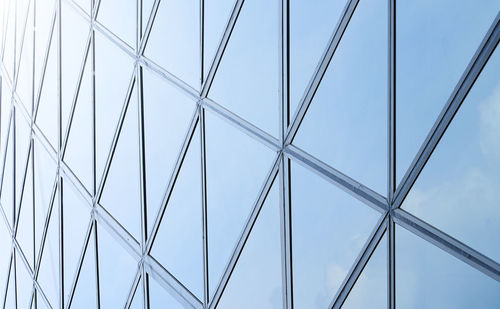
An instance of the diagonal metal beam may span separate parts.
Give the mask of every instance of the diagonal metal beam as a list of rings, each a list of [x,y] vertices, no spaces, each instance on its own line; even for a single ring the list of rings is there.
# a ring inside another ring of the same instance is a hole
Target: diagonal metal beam
[[[500,264],[492,260],[452,237],[402,209],[395,209],[392,211],[393,215],[394,221],[401,226],[440,248],[495,280],[500,282]]]
[[[471,89],[482,70],[493,53],[500,40],[500,12],[499,12],[461,78],[452,93],[417,154],[402,180],[395,194],[393,202],[393,208],[399,208],[403,201],[430,157],[457,112]]]
[[[321,176],[344,191],[381,213],[385,213],[389,208],[387,200],[382,196],[366,187],[365,186],[337,170],[319,160],[297,147],[290,144],[285,147],[283,151],[286,156],[296,161],[307,168]]]

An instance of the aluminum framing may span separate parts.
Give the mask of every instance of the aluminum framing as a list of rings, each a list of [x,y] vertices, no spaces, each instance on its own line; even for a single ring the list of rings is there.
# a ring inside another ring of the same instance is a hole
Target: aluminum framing
[[[396,308],[395,288],[395,225],[397,224],[500,282],[500,264],[492,260],[422,220],[399,208],[500,40],[500,13],[499,12],[401,182],[396,184],[395,180],[396,0],[388,0],[388,192],[386,198],[291,143],[302,122],[360,0],[348,1],[299,104],[297,112],[291,117],[289,103],[289,0],[280,0],[280,83],[281,111],[280,111],[281,131],[278,139],[226,109],[207,96],[245,1],[236,0],[216,52],[204,78],[204,1],[200,0],[200,89],[198,91],[143,55],[161,0],[155,0],[145,29],[142,29],[142,0],[137,0],[137,44],[131,47],[96,19],[101,0],[92,3],[90,15],[73,0],[56,0],[51,14],[50,39],[56,37],[58,83],[58,145],[52,145],[35,121],[51,44],[46,44],[39,87],[34,89],[36,76],[32,79],[32,101],[28,110],[16,90],[18,65],[16,46],[19,30],[21,34],[21,54],[27,29],[35,28],[35,19],[31,26],[26,12],[22,30],[14,18],[14,75],[9,77],[7,65],[2,61],[6,48],[5,40],[2,43],[1,79],[12,94],[8,130],[15,130],[2,149],[2,190],[7,150],[12,149],[15,160],[23,159],[25,170],[22,184],[33,159],[34,139],[43,146],[57,165],[50,205],[45,219],[41,247],[33,270],[16,238],[21,201],[12,206],[14,227],[12,227],[2,204],[0,211],[13,239],[8,273],[16,280],[16,264],[22,262],[33,280],[32,301],[39,295],[49,308],[69,308],[83,263],[83,258],[93,236],[97,260],[97,226],[107,229],[137,262],[136,276],[124,306],[129,307],[138,288],[144,289],[144,308],[149,308],[148,278],[152,277],[187,308],[215,308],[223,294],[272,184],[280,185],[283,302],[286,309],[293,308],[293,265],[291,231],[290,162],[296,162],[319,175],[382,215],[329,306],[340,309],[383,236],[388,235],[388,308]],[[213,297],[210,300],[208,287],[207,201],[206,200],[205,113],[213,113],[277,153]],[[134,68],[102,177],[96,174],[95,141],[95,78],[93,77],[93,188],[86,188],[63,159],[86,61],[91,61],[92,72],[95,72],[95,34],[97,31],[134,60]],[[201,138],[204,299],[199,299],[149,254],[192,138]],[[155,74],[192,98],[198,105],[164,194],[163,201],[149,235],[145,191],[147,185],[145,176],[143,95],[142,73],[145,70]],[[133,89],[138,89],[139,146],[141,167],[141,239],[137,240],[98,202],[103,191]],[[88,22],[90,28],[85,46],[85,55],[80,67],[77,87],[74,94],[67,128],[62,128],[61,107],[61,3],[65,2]],[[66,303],[63,279],[64,278],[63,249],[64,248],[62,186],[73,186],[86,201],[92,216],[86,232],[84,246],[79,258],[78,267]],[[51,305],[37,278],[52,208],[58,207],[59,250],[59,303]],[[26,158],[16,158],[16,147],[8,148],[9,143],[15,144],[16,116],[18,112],[30,128],[30,142]],[[100,307],[98,265],[96,260],[97,284],[97,306]],[[13,194],[17,194],[15,174],[13,178]],[[36,9],[36,3],[43,0],[27,0]],[[2,294],[5,305],[8,283]],[[37,50],[34,43],[32,53],[33,61]],[[17,18],[18,5],[14,5],[14,16]],[[194,136],[197,127],[201,128],[199,136]],[[10,6],[5,14],[13,12]]]

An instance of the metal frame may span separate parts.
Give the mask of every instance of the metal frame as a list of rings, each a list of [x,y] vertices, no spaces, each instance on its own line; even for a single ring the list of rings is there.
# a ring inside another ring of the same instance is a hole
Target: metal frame
[[[35,30],[37,3],[44,0],[28,0],[34,11],[32,26],[26,11],[23,29],[17,29],[17,2],[10,0],[5,15],[14,14],[14,39],[21,38],[21,55],[26,31],[33,31],[33,73],[35,69],[35,51],[42,50],[44,57],[40,79],[32,78],[32,98],[30,104],[22,102],[16,89],[20,60],[14,43],[14,64],[2,62],[6,47],[4,35],[2,42],[0,79],[8,86],[5,90],[1,84],[0,91],[8,91],[13,95],[9,102],[0,102],[10,106],[5,147],[1,150],[2,162],[0,194],[3,187],[7,151],[13,151],[14,172],[17,159],[25,162],[21,185],[24,189],[28,168],[35,176],[34,159],[34,140],[45,149],[57,166],[57,174],[53,185],[51,200],[46,218],[32,218],[44,221],[41,246],[33,269],[16,238],[19,217],[24,190],[17,196],[15,173],[12,178],[14,202],[12,206],[1,204],[0,213],[12,236],[12,246],[7,283],[2,302],[5,306],[9,277],[16,283],[16,265],[21,261],[33,280],[31,301],[36,305],[38,295],[49,308],[69,308],[91,238],[95,240],[97,307],[100,307],[99,256],[97,241],[98,226],[106,229],[137,261],[136,275],[124,304],[125,309],[130,306],[138,288],[144,289],[144,308],[149,308],[149,277],[154,279],[186,307],[212,309],[217,307],[272,185],[278,185],[280,190],[280,207],[283,302],[285,309],[293,309],[292,210],[290,180],[291,162],[299,163],[382,215],[338,291],[332,291],[331,308],[341,308],[383,236],[388,235],[388,309],[396,309],[395,242],[395,226],[399,225],[500,282],[500,264],[400,208],[405,198],[500,40],[500,12],[495,19],[401,182],[397,187],[395,178],[396,146],[396,0],[388,0],[388,125],[388,191],[385,197],[323,162],[291,143],[332,60],[360,0],[349,0],[344,9],[294,115],[290,116],[290,25],[289,0],[280,0],[280,52],[279,56],[280,80],[280,137],[276,138],[207,97],[241,11],[245,8],[245,0],[236,0],[215,54],[208,68],[204,68],[204,0],[200,0],[200,89],[195,89],[145,56],[144,52],[162,0],[155,0],[147,23],[143,29],[142,0],[136,0],[136,45],[130,46],[97,19],[100,0],[92,1],[90,13],[71,0],[56,0],[50,20],[49,41],[36,49]],[[213,113],[277,153],[274,161],[237,242],[213,297],[209,294],[206,154],[205,141],[205,113]],[[181,282],[149,254],[192,138],[201,138],[202,209],[204,297],[200,300]],[[142,75],[145,70],[152,72],[198,103],[164,195],[163,201],[154,222],[147,222],[143,80]],[[112,161],[133,88],[137,89],[139,134],[138,147],[140,160],[141,224],[141,239],[135,239],[99,202]],[[96,174],[95,47],[95,33],[99,33],[134,60],[134,68],[102,176]],[[87,62],[92,70],[93,137],[92,188],[86,188],[63,159],[83,76]],[[89,29],[66,129],[62,127],[61,66],[61,2],[66,3],[88,23]],[[73,186],[86,202],[91,216],[85,236],[85,240],[67,299],[64,289],[64,257],[63,225],[64,219],[63,186]],[[58,143],[53,146],[35,122],[52,39],[57,56]],[[59,235],[59,304],[51,304],[37,280],[40,262],[42,258],[49,220],[57,220]],[[16,158],[16,114],[30,126],[30,141],[26,158]],[[5,207],[12,207],[13,219],[11,228]],[[59,217],[51,219],[52,207],[58,207]],[[11,77],[8,73],[11,65],[15,74]],[[4,18],[6,26],[13,18]],[[194,136],[198,126],[200,136]],[[151,223],[153,228],[150,234],[148,227]],[[33,203],[33,214],[37,206]]]

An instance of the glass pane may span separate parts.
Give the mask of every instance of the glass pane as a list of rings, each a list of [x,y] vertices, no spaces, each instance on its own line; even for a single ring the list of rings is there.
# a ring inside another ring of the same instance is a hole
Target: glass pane
[[[63,231],[64,235],[63,239],[64,243],[64,291],[69,292],[76,272],[79,258],[82,251],[90,219],[90,209],[86,202],[69,181],[63,181]]]
[[[235,0],[205,0],[204,3],[204,74],[206,76],[209,70],[223,34],[235,3]]]
[[[14,209],[15,201],[13,181],[14,181],[14,150],[13,143],[14,145],[13,131],[13,127],[11,124],[11,130],[9,134],[9,139],[7,142],[7,147],[5,157],[5,163],[3,169],[0,201],[10,226],[13,227]]]
[[[384,0],[360,2],[339,45],[293,143],[328,164],[381,194],[386,194],[387,180],[387,83],[387,6]]]
[[[55,0],[47,0],[41,5],[36,5],[35,12],[35,23],[36,27],[35,36],[35,50],[40,52],[35,52],[35,89],[38,89],[41,79],[42,69],[46,53],[47,48],[49,44],[49,40],[50,34],[52,30],[52,18],[54,14],[56,5]]]
[[[334,31],[346,2],[345,0],[339,1],[320,0],[311,2],[299,0],[291,0],[289,5],[290,23],[290,109],[292,116],[318,63],[320,58],[327,46],[328,41]]]
[[[16,121],[15,120],[16,141],[15,139],[16,145],[16,196],[19,197],[22,189],[22,185],[26,171],[26,165],[28,158],[28,153],[30,142],[30,123],[25,119],[20,110],[16,109],[15,115]]]
[[[500,246],[491,245],[500,242],[500,214],[498,189],[500,185],[500,145],[498,137],[500,133],[500,79],[498,73],[500,69],[500,52],[498,49],[492,56],[448,128],[404,202],[403,207],[417,216],[477,250],[500,262]]]
[[[42,88],[38,104],[36,117],[35,121],[38,126],[42,131],[42,132],[52,145],[53,148],[57,149],[59,136],[58,129],[59,96],[58,89],[57,39],[55,35],[51,41],[45,74],[43,76]]]
[[[22,260],[22,258],[16,250],[16,269],[17,299],[17,308],[29,308],[30,306],[31,297],[33,285],[33,282],[31,276]]]
[[[133,60],[115,45],[98,33],[95,34],[95,91],[96,113],[96,132],[100,132],[96,136],[96,158],[98,182],[103,171],[104,166],[118,122],[121,110],[126,98],[126,92],[132,76],[134,72]]]
[[[33,25],[34,21],[33,17],[34,11],[34,6],[32,2],[29,7],[29,11],[22,14],[28,13],[28,16],[23,15],[23,18],[27,17],[25,30],[23,23],[24,37],[22,48],[20,55],[16,88],[18,94],[27,111],[31,114],[32,106],[33,82],[33,75],[34,71],[33,66],[34,52],[33,48],[34,34]]]
[[[2,80],[2,87],[0,95],[1,95],[0,114],[0,150],[3,155],[3,151],[4,152],[7,139],[7,134],[9,126],[9,121],[11,113],[11,90],[8,86],[5,77]]]
[[[199,299],[203,299],[203,251],[201,175],[201,151],[199,129],[194,134],[172,193],[170,197],[160,226],[151,253],[166,269],[196,295]]]
[[[93,154],[93,113],[92,90],[92,77],[91,62],[87,61],[80,87],[71,124],[71,128],[67,137],[67,144],[63,159],[68,165],[72,171],[80,180],[89,192],[93,192],[93,170],[92,166]],[[98,132],[100,136],[102,131]]]
[[[145,56],[149,58],[164,68],[168,71],[196,89],[200,89],[200,51],[200,38],[199,29],[200,9],[199,7],[200,1],[196,0],[172,0],[168,1],[161,1],[158,10],[151,32],[145,52]]]
[[[53,191],[56,178],[56,164],[48,154],[43,146],[34,138],[34,164],[35,172],[34,176],[35,182],[34,181],[35,199],[35,230],[36,256],[38,256],[38,250],[40,247],[43,230]]]
[[[143,78],[144,121],[145,139],[146,178],[148,214],[148,228],[151,229],[164,196],[174,166],[185,138],[188,128],[193,116],[196,105],[192,100],[156,75],[144,70]]]
[[[154,2],[154,0],[142,0],[142,27],[143,33],[146,29],[146,27],[148,22],[151,15]]]
[[[91,2],[95,1],[93,0],[75,0],[73,1],[77,4],[87,12],[87,14],[90,14],[91,10]]]
[[[225,107],[271,134],[277,136],[280,128],[279,116],[280,108],[279,85],[280,81],[279,58],[279,1],[253,0],[244,3],[221,62],[208,96]]]
[[[481,1],[481,5],[477,5],[477,1],[459,1],[450,0],[438,1],[427,0],[423,1],[401,1],[397,8],[397,65],[397,142],[397,179],[399,180],[405,173],[439,114],[500,9],[500,2],[496,0],[489,0]]]
[[[131,255],[119,244],[117,239],[110,235],[106,229],[98,228],[98,244],[99,272],[100,302],[101,308],[113,308],[125,306],[129,291],[137,271],[137,263]]]
[[[0,291],[5,291],[5,287],[7,282],[6,279],[8,274],[9,268],[9,264],[11,253],[11,237],[3,219],[0,222],[0,278],[4,278],[4,280],[0,280]],[[3,293],[2,296],[3,298]]]
[[[217,308],[273,308],[278,309],[283,308],[283,299],[281,265],[281,240],[279,187],[275,183],[270,191],[255,223],[222,297]]]
[[[111,164],[100,201],[100,204],[109,211],[111,215],[131,233],[137,240],[141,240],[141,213],[140,182],[139,134],[137,96],[134,90],[131,96],[129,104]]]
[[[350,309],[365,308],[382,309],[387,308],[387,279],[388,275],[387,270],[387,237],[385,234],[377,246],[368,263],[358,279],[356,283],[342,307],[342,309]]]
[[[174,309],[184,309],[185,307],[178,303],[176,299],[165,289],[158,283],[154,279],[150,277],[149,282],[149,291],[150,309],[161,309],[165,308]]]
[[[33,187],[33,175],[32,171],[33,169],[32,160],[30,160],[26,176],[19,213],[18,225],[16,235],[16,239],[21,247],[22,250],[32,269],[34,269],[35,257],[34,227],[33,223],[35,219],[33,216],[34,214]]]
[[[75,290],[70,306],[71,309],[78,309],[97,308],[97,280],[96,276],[95,235],[96,234],[92,233],[89,240],[85,254]]]
[[[139,282],[134,295],[131,303],[129,307],[129,309],[140,309],[144,308],[144,289],[142,280]]]
[[[12,47],[3,49],[2,58],[4,64],[6,69],[7,74],[12,81],[14,70],[14,66],[15,56],[13,47],[15,43],[15,6],[13,0],[10,4],[5,18],[6,22],[6,26],[4,37],[4,46],[8,46]]]
[[[69,3],[62,1],[61,6],[61,60],[62,76],[61,80],[62,98],[62,117],[63,123],[62,125],[63,133],[66,128],[69,114],[72,104],[79,76],[86,45],[89,34],[89,27],[86,21],[74,9]]]
[[[292,161],[291,182],[292,229],[294,305],[298,308],[327,308],[369,236],[379,217],[379,213],[370,208],[310,171]]]
[[[136,1],[106,0],[101,0],[98,11],[97,20],[112,32],[123,40],[132,47],[135,47],[136,39],[136,23],[137,19],[136,14]]]
[[[399,308],[464,308],[500,308],[500,284],[445,252],[398,226],[396,237],[396,301]]]
[[[8,281],[8,287],[6,292],[5,301],[5,307],[8,308],[16,308],[16,304],[15,283],[15,275],[14,266],[13,268],[14,263],[11,263],[12,266],[10,274],[10,278]]]
[[[58,199],[55,199],[50,216],[50,220],[47,229],[45,241],[42,245],[43,251],[41,262],[40,262],[37,280],[52,307],[59,307],[59,267],[60,263],[59,258],[59,210]]]
[[[253,207],[266,176],[270,169],[275,153],[224,121],[207,112],[206,117],[206,149],[207,191],[208,241],[209,254],[208,254],[210,286],[210,294],[214,292],[221,277],[250,212]]]

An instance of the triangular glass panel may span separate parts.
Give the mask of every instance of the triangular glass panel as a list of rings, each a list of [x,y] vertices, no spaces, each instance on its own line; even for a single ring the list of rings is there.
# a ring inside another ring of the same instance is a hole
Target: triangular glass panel
[[[228,262],[237,240],[256,201],[267,174],[269,173],[275,153],[260,143],[214,115],[206,112],[206,156],[208,243],[208,257],[210,285],[210,295],[214,292]]]
[[[147,202],[148,208],[148,227],[151,229],[161,203],[173,169],[183,143],[196,106],[195,102],[166,82],[157,76],[144,70],[143,78],[144,117],[145,145],[146,177]]]
[[[129,307],[129,309],[143,309],[144,307],[144,291],[142,279],[138,282],[138,284],[134,293],[134,294],[133,298]]]
[[[495,260],[500,262],[500,246],[491,245],[500,241],[500,198],[499,194],[500,180],[500,144],[499,140],[500,128],[500,81],[498,73],[500,69],[500,51],[497,47],[458,111],[403,203],[402,207],[428,223]]]
[[[97,19],[101,23],[113,33],[132,47],[135,47],[136,39],[136,23],[137,19],[136,12],[136,1],[106,0],[101,0],[99,5]]]
[[[92,232],[89,239],[79,275],[73,296],[69,305],[69,308],[73,309],[77,309],[98,308],[97,303],[97,280],[96,273],[97,275],[95,249],[96,245],[95,240],[95,234]]]
[[[292,241],[294,303],[297,308],[327,308],[330,303],[380,217],[380,214],[312,172],[292,161],[291,180],[292,234]]]
[[[293,115],[316,68],[324,51],[327,47],[329,40],[332,35],[339,20],[342,12],[346,4],[346,0],[338,1],[319,1],[309,2],[298,0],[291,0],[289,5],[290,25],[290,115]]]
[[[69,291],[76,271],[80,255],[85,242],[85,239],[90,221],[90,207],[69,181],[63,181],[63,231],[64,235],[63,239],[64,243],[63,245],[64,250],[63,254],[64,258],[64,291]]]
[[[89,192],[93,192],[93,174],[92,170],[93,150],[93,113],[92,90],[92,73],[91,62],[87,60],[82,79],[71,123],[71,127],[66,139],[66,147],[63,159],[79,179]]]
[[[4,211],[8,221],[10,227],[13,227],[14,213],[14,207],[15,203],[14,198],[14,183],[13,185],[14,177],[14,148],[13,127],[11,124],[11,129],[9,133],[9,139],[7,142],[7,148],[5,149],[6,153],[4,155],[5,160],[2,173],[1,185],[0,194],[1,194],[0,199],[1,205]]]
[[[16,235],[16,239],[21,247],[27,260],[33,270],[34,269],[35,261],[35,249],[34,234],[35,228],[33,223],[35,219],[34,214],[33,187],[33,171],[32,160],[30,159],[25,180],[20,208],[18,216],[19,216]]]
[[[34,1],[31,1],[29,7],[28,16],[22,16],[27,18],[26,23],[26,28],[23,24],[24,34],[24,38],[21,51],[20,52],[20,56],[17,75],[16,90],[20,98],[28,113],[31,113],[32,109],[33,81],[34,74],[33,62],[34,52],[33,48],[34,34],[34,16],[33,18],[34,10]]]
[[[0,278],[4,278],[4,280],[0,280],[0,291],[5,291],[5,286],[7,282],[6,278],[7,278],[10,266],[10,261],[12,249],[11,243],[11,236],[3,219],[0,222],[0,239],[3,239],[0,242]],[[0,292],[0,300],[3,300],[4,292]]]
[[[16,283],[15,274],[14,263],[11,264],[10,273],[10,277],[8,281],[8,285],[5,296],[5,308],[16,308],[16,296],[15,291]]]
[[[48,305],[46,301],[43,297],[43,296],[40,291],[37,290],[35,293],[36,297],[36,304],[35,308],[38,309],[53,309],[52,307]]]
[[[428,242],[402,228],[396,227],[396,299],[398,308],[500,308],[500,286],[498,282],[466,264]]]
[[[57,149],[59,136],[58,119],[59,106],[58,81],[57,46],[57,37],[53,35],[50,46],[47,64],[43,77],[41,93],[38,101],[37,112],[35,122],[49,141],[54,149]]]
[[[87,14],[90,14],[91,10],[92,2],[95,0],[75,0],[73,1],[83,9],[85,10]]]
[[[38,250],[40,247],[42,234],[46,220],[47,214],[53,193],[56,179],[56,164],[52,159],[43,146],[39,143],[37,139],[34,139],[34,178],[35,215],[35,247],[36,249],[35,256],[38,256]]]
[[[147,24],[151,15],[154,2],[154,0],[142,0],[142,28],[143,34],[146,29]]]
[[[255,0],[244,3],[221,62],[209,93],[209,97],[238,115],[271,134],[278,136],[280,125],[279,112],[280,108],[279,85],[280,81],[279,60],[279,7],[278,1]]]
[[[15,37],[15,2],[11,0],[8,6],[8,10],[5,17],[5,34],[2,33],[4,40],[1,42],[4,43],[2,57],[2,61],[5,66],[7,74],[12,81],[14,75],[15,57],[14,51]]]
[[[97,32],[95,35],[95,96],[96,132],[100,132],[96,136],[96,154],[97,180],[98,184],[103,171],[117,125],[120,117],[120,113],[127,97],[127,90],[134,72],[133,62],[131,57],[126,54],[108,39]]]
[[[52,307],[59,307],[59,267],[60,263],[59,258],[59,210],[58,199],[55,199],[50,214],[50,220],[49,220],[46,232],[46,237],[42,245],[41,250],[43,250],[38,272],[37,280]]]
[[[16,145],[16,196],[18,200],[21,193],[24,176],[26,172],[26,166],[29,152],[28,151],[30,147],[30,124],[24,117],[19,109],[16,109],[15,114],[15,128],[16,137],[15,141]]]
[[[384,195],[387,193],[387,51],[387,14],[386,3],[381,0],[374,1],[361,1],[357,7],[310,106],[293,143],[299,147],[366,186]]]
[[[382,309],[387,308],[387,279],[388,275],[387,270],[387,236],[384,235],[361,274],[358,278],[348,297],[342,306],[342,309],[348,309],[367,308]]]
[[[42,75],[42,70],[45,59],[47,49],[50,44],[49,40],[51,33],[57,27],[52,27],[53,23],[52,24],[53,17],[55,13],[56,4],[55,0],[48,0],[44,1],[43,5],[36,5],[35,10],[35,23],[36,27],[35,36],[35,50],[40,52],[35,52],[35,89],[38,89],[41,81]],[[52,36],[57,38],[57,29],[56,31]]]
[[[200,299],[203,299],[203,235],[202,231],[201,154],[199,129],[196,129],[183,162],[182,166],[167,205],[152,248],[151,255],[157,259],[167,270],[190,290]]]
[[[165,308],[174,309],[181,309],[186,308],[180,304],[175,297],[171,295],[169,291],[168,291],[152,278],[150,277],[148,281],[149,283],[149,293],[150,309],[161,309]]]
[[[271,188],[254,225],[235,268],[225,289],[217,308],[273,308],[278,309],[283,308],[283,303],[281,255],[280,203],[279,194],[279,186],[275,184]]]
[[[98,247],[99,269],[100,304],[101,308],[112,308],[123,307],[127,300],[128,294],[138,268],[138,262],[119,244],[117,239],[110,235],[108,231],[102,228],[98,228]]]
[[[396,112],[396,139],[397,181],[399,182],[417,153],[423,142],[487,32],[500,10],[500,1],[486,1],[479,6],[473,1],[458,2],[453,0],[446,0],[437,2],[430,0],[423,1],[402,1],[397,5],[396,40],[396,67],[397,71],[396,96],[397,105]]]
[[[199,33],[200,29],[199,23],[200,17],[199,1],[172,0],[170,1],[161,1],[158,10],[145,50],[145,55],[171,73],[196,89],[200,89],[200,51],[200,37]]]
[[[61,4],[61,65],[62,75],[61,79],[62,121],[62,130],[65,132],[68,120],[68,116],[72,105],[78,80],[80,76],[80,71],[85,54],[85,50],[88,42],[89,34],[89,26],[85,19],[68,3],[64,1]]]
[[[29,0],[16,0],[16,45],[16,70],[17,70],[20,58],[20,56],[24,42],[24,33],[27,15],[29,6],[33,6],[33,1]]]
[[[7,84],[6,78],[2,78],[1,92],[0,94],[1,98],[0,111],[0,152],[3,154],[8,136],[7,134],[9,126],[9,120],[11,116],[11,90]]]
[[[31,298],[33,290],[33,281],[31,276],[28,270],[23,262],[19,252],[16,251],[16,269],[17,297],[17,308],[29,308],[31,304]]]
[[[203,61],[204,67],[204,77],[206,77],[211,65],[226,27],[233,8],[236,1],[234,0],[204,0],[204,50]]]
[[[111,164],[100,201],[100,204],[109,211],[112,216],[134,236],[137,240],[141,240],[141,216],[140,171],[139,144],[139,133],[138,116],[137,95],[134,90],[131,96],[123,124],[112,159]]]

